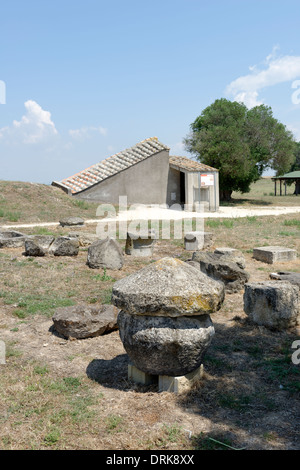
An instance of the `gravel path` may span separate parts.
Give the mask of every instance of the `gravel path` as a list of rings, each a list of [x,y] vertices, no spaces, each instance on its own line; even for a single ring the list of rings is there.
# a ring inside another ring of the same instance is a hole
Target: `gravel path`
[[[257,216],[274,216],[295,213],[300,213],[300,206],[263,208],[257,207],[250,208],[236,207],[220,207],[219,211],[213,212],[199,212],[180,211],[157,207],[142,207],[122,212],[119,213],[115,218],[111,217],[109,220],[116,221],[133,220],[174,220],[190,218],[235,218]],[[59,222],[40,222],[42,223],[19,224],[3,225],[1,229],[15,229],[37,227],[56,227],[60,225]],[[91,219],[85,220],[85,224],[98,224],[100,219]],[[102,220],[106,221],[109,219],[106,218]]]

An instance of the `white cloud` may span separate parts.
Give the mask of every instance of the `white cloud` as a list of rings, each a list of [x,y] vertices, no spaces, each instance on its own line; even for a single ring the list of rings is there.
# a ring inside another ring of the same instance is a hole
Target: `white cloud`
[[[0,139],[6,139],[6,143],[12,143],[35,144],[55,135],[58,133],[52,120],[51,119],[51,113],[42,109],[42,108],[39,104],[32,100],[28,100],[24,104],[26,112],[22,117],[20,121],[14,120],[11,126],[7,126],[0,129]]]
[[[263,63],[263,69],[257,65],[249,67],[250,73],[247,75],[242,76],[231,82],[226,89],[227,94],[233,96],[234,100],[244,102],[246,106],[251,107],[262,104],[263,102],[259,97],[259,93],[265,88],[300,78],[300,56],[284,55],[286,56],[277,57],[278,46],[275,46],[271,54],[268,55]]]
[[[173,145],[171,145],[170,150],[170,154],[177,155],[182,155],[186,152],[185,149],[184,144],[182,142],[178,142]]]
[[[103,136],[107,135],[107,129],[104,128],[100,126],[97,127],[91,126],[87,127],[83,127],[79,129],[73,129],[69,130],[69,135],[73,138],[79,140],[85,140],[90,138],[93,133],[97,133]]]
[[[296,123],[288,124],[287,123],[287,128],[292,132],[297,142],[298,141],[299,143],[300,139],[300,122],[294,122]]]

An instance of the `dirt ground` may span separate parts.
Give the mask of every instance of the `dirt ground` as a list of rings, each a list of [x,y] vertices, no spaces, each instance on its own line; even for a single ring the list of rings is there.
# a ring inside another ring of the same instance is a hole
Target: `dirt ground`
[[[78,340],[68,340],[55,333],[51,316],[39,313],[20,318],[15,315],[17,305],[0,298],[0,338],[19,352],[8,357],[6,365],[0,366],[2,381],[0,404],[0,448],[11,449],[42,448],[75,449],[226,449],[230,448],[295,450],[300,448],[299,423],[300,412],[299,399],[299,367],[291,363],[292,344],[299,336],[299,331],[294,330],[282,332],[271,331],[251,324],[243,310],[243,291],[235,294],[227,294],[221,310],[211,315],[215,328],[215,335],[204,362],[204,378],[189,391],[179,395],[166,392],[159,393],[156,386],[141,386],[129,381],[127,375],[128,359],[117,330],[103,336]],[[31,274],[34,268],[28,268],[21,249],[6,249],[1,260],[2,283],[13,293],[15,283],[29,289],[29,283],[33,292],[39,290],[39,285],[48,286],[55,294],[67,288],[72,290],[77,286],[76,302],[86,301],[86,294],[93,296],[102,285],[94,285],[91,292],[87,292],[93,274],[85,264],[86,250],[81,250],[77,258],[56,259],[47,257],[35,261],[39,279]],[[102,397],[93,405],[96,416],[84,424],[84,417],[74,424],[64,425],[60,422],[58,438],[49,443],[49,428],[53,428],[54,414],[62,413],[64,405],[55,401],[52,394],[46,395],[39,377],[33,373],[37,364],[47,368],[46,377],[53,381],[78,377],[94,397]],[[186,259],[191,255],[179,245],[159,240],[152,261],[168,255]],[[251,253],[244,253],[250,280],[267,280],[269,275],[266,265],[253,259]],[[107,270],[106,275],[118,279],[140,268],[152,260],[145,259],[139,262],[126,255],[124,268],[118,272]],[[272,270],[300,270],[300,259],[293,262],[272,266]],[[32,411],[35,393],[43,401],[44,411]],[[107,422],[108,417],[118,420],[109,428]]]

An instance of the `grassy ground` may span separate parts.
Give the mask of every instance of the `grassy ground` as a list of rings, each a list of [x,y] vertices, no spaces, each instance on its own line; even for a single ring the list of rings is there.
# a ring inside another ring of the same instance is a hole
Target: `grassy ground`
[[[282,187],[282,196],[279,195],[279,184],[277,181],[277,196],[274,195],[275,188],[274,187],[274,183],[271,178],[262,178],[255,183],[251,184],[250,192],[243,194],[235,192],[232,195],[232,202],[225,204],[228,205],[239,205],[246,206],[248,205],[253,206],[253,205],[270,207],[268,206],[292,206],[300,204],[299,197],[294,195],[293,194],[295,188],[294,184],[287,186],[287,194],[285,197],[285,189],[283,184]]]
[[[98,204],[93,203],[89,203],[72,198],[58,188],[46,185],[33,183],[16,182],[0,181],[0,226],[12,222],[24,223],[47,222],[58,222],[62,217],[73,216],[78,216],[87,219],[95,218]]]
[[[63,217],[72,215],[82,217],[85,219],[95,219],[98,203],[90,203],[70,197],[58,188],[41,184],[32,183],[0,181],[0,226],[14,222],[21,223],[57,222]],[[223,205],[239,205],[244,207],[249,206],[292,206],[300,204],[300,197],[293,196],[294,185],[287,187],[287,196],[274,196],[274,184],[270,178],[263,178],[251,186],[251,192],[244,194],[234,192],[230,203],[223,203]]]
[[[276,332],[250,324],[243,310],[243,292],[227,295],[220,311],[212,315],[216,333],[204,362],[205,377],[190,391],[180,395],[158,392],[156,386],[142,387],[129,381],[127,375],[127,357],[117,331],[95,338],[71,341],[59,336],[53,329],[52,315],[57,307],[81,303],[99,304],[110,303],[111,289],[115,281],[164,256],[174,256],[186,261],[192,254],[183,250],[183,240],[159,240],[152,258],[135,259],[125,255],[125,265],[121,271],[91,270],[86,264],[87,248],[82,248],[76,258],[30,258],[23,256],[22,248],[0,250],[0,339],[6,344],[6,365],[0,365],[0,449],[159,449],[203,450],[210,449],[300,449],[299,412],[300,370],[291,360],[293,341],[299,338],[299,330]],[[281,270],[300,271],[300,259],[287,263],[268,265],[252,259],[252,251],[255,246],[279,244],[300,250],[300,216],[290,215],[277,217],[251,217],[240,219],[207,219],[204,228],[214,233],[214,246],[231,246],[243,250],[251,280],[268,280],[270,272]],[[35,204],[28,185],[28,198],[31,202],[28,218],[40,217],[41,200]],[[251,200],[262,200],[266,197],[262,192],[248,195]],[[57,209],[53,201],[50,220],[57,220]],[[62,227],[50,230],[56,234],[68,233],[69,229]],[[18,192],[19,210],[23,213],[26,201],[21,205],[21,196]],[[38,229],[26,233],[49,233],[47,229]],[[5,201],[12,191],[7,183]],[[68,197],[55,190],[56,197]],[[66,205],[74,216],[69,200]],[[90,227],[88,231],[95,232],[95,227]],[[125,243],[120,241],[123,250]]]

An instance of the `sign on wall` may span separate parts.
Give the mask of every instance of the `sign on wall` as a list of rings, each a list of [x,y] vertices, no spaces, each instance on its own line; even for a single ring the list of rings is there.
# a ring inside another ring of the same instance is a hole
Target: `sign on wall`
[[[214,175],[210,174],[201,174],[201,187],[204,186],[213,186],[214,184]]]

